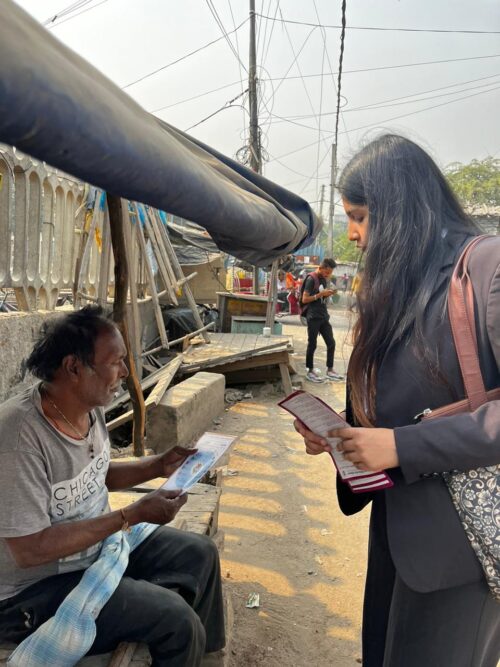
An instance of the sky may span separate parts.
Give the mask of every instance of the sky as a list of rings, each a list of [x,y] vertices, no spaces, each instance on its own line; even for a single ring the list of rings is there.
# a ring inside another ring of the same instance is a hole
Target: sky
[[[340,116],[338,131],[338,169],[366,142],[385,131],[401,133],[421,144],[443,167],[455,161],[466,162],[500,154],[500,12],[497,0],[347,0]],[[241,0],[80,0],[81,8],[50,23],[49,32],[95,66],[147,110],[233,158],[248,138],[248,100],[247,96],[249,28],[249,1]],[[256,0],[257,62],[259,85],[259,115],[265,159],[263,173],[272,180],[303,196],[318,211],[321,185],[326,185],[327,200],[334,132],[341,30],[337,27],[341,22],[341,0]],[[17,0],[18,4],[42,23],[76,3],[72,0]],[[215,40],[220,40],[188,57],[184,56]]]

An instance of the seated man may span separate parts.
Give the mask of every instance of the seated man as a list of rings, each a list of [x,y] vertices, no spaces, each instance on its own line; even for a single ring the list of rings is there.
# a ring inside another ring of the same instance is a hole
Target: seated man
[[[279,270],[277,274],[277,304],[279,308],[279,312],[284,313],[288,312],[290,308],[288,300],[289,291],[288,287],[287,282],[285,271]]]
[[[110,402],[127,372],[124,341],[115,325],[103,316],[101,308],[90,306],[48,322],[26,365],[41,382],[0,406],[0,628],[0,641],[20,642],[56,613],[57,608],[82,577],[84,571],[98,558],[101,541],[111,534],[143,521],[160,526],[132,553],[123,578],[97,618],[97,634],[89,654],[111,651],[121,641],[141,641],[149,645],[154,667],[199,665],[205,652],[217,651],[225,645],[219,560],[216,548],[211,539],[167,527],[187,498],[162,489],[145,495],[120,511],[109,511],[108,491],[128,488],[153,478],[170,475],[191,452],[179,447],[166,453],[132,462],[110,462],[110,447],[102,406]]]

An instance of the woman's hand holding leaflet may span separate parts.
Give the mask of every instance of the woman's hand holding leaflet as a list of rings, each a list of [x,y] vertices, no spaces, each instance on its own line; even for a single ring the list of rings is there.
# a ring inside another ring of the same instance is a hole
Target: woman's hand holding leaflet
[[[337,446],[338,451],[343,452],[346,459],[355,464],[360,470],[371,471],[378,471],[398,467],[399,462],[393,429],[377,428],[343,428],[329,431],[329,437],[341,438],[341,442]],[[326,439],[308,430],[299,420],[295,420],[294,425],[298,433],[303,436],[307,454],[316,455],[326,452],[330,453],[332,450]]]

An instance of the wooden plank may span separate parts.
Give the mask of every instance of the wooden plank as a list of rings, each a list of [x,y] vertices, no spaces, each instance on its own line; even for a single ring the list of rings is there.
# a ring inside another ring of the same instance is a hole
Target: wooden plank
[[[286,396],[293,392],[293,389],[290,376],[287,365],[283,363],[279,364],[282,381],[284,391]]]
[[[166,331],[160,306],[158,294],[156,288],[156,284],[150,261],[148,256],[145,238],[139,213],[138,205],[134,201],[133,206],[135,212],[136,220],[135,228],[137,237],[144,262],[148,279],[148,284],[153,304],[153,308],[161,343],[167,349],[168,343]]]
[[[167,369],[171,363],[172,363],[178,358],[176,356],[161,368],[156,370],[152,374],[140,382],[143,392],[145,391],[157,383],[164,373],[167,373]],[[128,391],[118,397],[111,403],[104,408],[105,414],[131,400]]]
[[[280,363],[285,363],[288,365],[290,362],[290,356],[287,350],[279,350],[277,351],[256,355],[235,361],[222,364],[217,367],[217,372],[223,373],[230,372],[252,368],[256,368],[265,366],[276,365]]]
[[[99,271],[99,277],[97,299],[97,303],[102,306],[106,305],[108,297],[111,251],[111,243],[108,211],[106,206],[102,223],[102,248]]]
[[[109,663],[112,658],[113,654],[112,652],[107,652],[109,653],[83,657],[77,664],[76,667],[109,667]]]
[[[163,373],[158,376],[158,380],[156,385],[145,401],[145,405],[146,409],[157,406],[174,377],[182,362],[182,355],[180,355],[162,369]],[[117,417],[106,424],[108,431],[111,431],[129,421],[133,418],[133,410],[130,410],[125,413]]]
[[[181,372],[191,372],[203,369],[203,368],[212,367],[228,362],[246,358],[253,356],[255,352],[255,349],[241,352],[232,353],[214,358],[214,357],[203,360],[194,360],[190,363],[191,355],[186,355],[182,366],[181,367]],[[279,341],[273,342],[268,341],[273,341],[273,337],[264,339],[267,343],[258,347],[259,352],[283,347],[285,341],[280,337]]]
[[[148,647],[144,644],[139,644],[135,652],[132,663],[131,662],[131,667],[150,667],[151,663],[151,659]]]
[[[232,372],[225,372],[226,386],[251,384],[256,383],[270,382],[281,379],[281,373],[278,365],[268,367],[249,369]]]
[[[164,371],[159,378],[158,382],[146,400],[146,406],[156,406],[158,405],[178,370],[183,360],[183,355],[181,354],[171,361],[164,369]]]
[[[203,523],[194,523],[194,522],[189,524],[189,526],[188,530],[193,533],[203,535],[207,535],[207,526]]]
[[[135,651],[138,645],[137,643],[131,643],[121,642],[115,650],[109,663],[109,667],[127,667],[129,666]]]
[[[272,327],[275,317],[276,306],[277,298],[277,289],[278,269],[279,259],[273,260],[270,278],[270,288],[268,296],[268,302],[266,312],[266,321],[265,323],[266,327]]]
[[[188,530],[191,523],[199,524],[203,523],[206,527],[207,531],[210,524],[213,514],[214,513],[210,511],[200,512],[202,511],[194,512],[190,513],[185,510],[185,506],[179,510],[177,517],[178,516],[182,515],[182,518],[186,521],[187,529]]]
[[[208,497],[212,496],[217,499],[221,493],[221,488],[210,484],[198,483],[187,492],[189,496],[195,496]],[[143,493],[158,489],[166,480],[163,478],[155,478],[157,479],[147,481],[137,485],[132,489],[118,493]],[[122,460],[126,460],[126,458]]]
[[[130,216],[128,202],[122,201],[122,212],[123,222],[122,226],[125,252],[128,269],[128,289],[130,301],[127,308],[127,312],[129,327],[129,331],[134,354],[134,361],[138,377],[142,378],[142,362],[141,353],[142,349],[141,336],[141,327],[138,303],[137,285],[138,277],[136,271],[137,267],[135,259],[134,247],[132,235],[132,224]]]
[[[168,292],[171,303],[176,306],[178,305],[178,299],[174,287],[176,279],[171,266],[163,243],[161,237],[160,232],[156,224],[156,219],[148,206],[145,209],[146,214],[145,219],[145,227],[154,249],[160,275],[165,287]]]
[[[291,355],[289,355],[288,363],[288,367],[290,374],[298,374],[299,370],[297,364],[297,360],[295,356]]]
[[[240,293],[226,292],[215,292],[218,296],[230,298],[235,300],[246,301],[258,301],[267,304],[267,297],[258,295]]]
[[[152,215],[157,221],[161,237],[175,277],[175,282],[184,280],[184,275],[167,231],[160,218],[159,211],[155,211]],[[191,289],[189,282],[185,282],[182,291],[192,312],[193,317],[198,329],[202,329],[204,325]],[[206,342],[209,343],[209,337],[207,331],[202,331],[202,335]]]

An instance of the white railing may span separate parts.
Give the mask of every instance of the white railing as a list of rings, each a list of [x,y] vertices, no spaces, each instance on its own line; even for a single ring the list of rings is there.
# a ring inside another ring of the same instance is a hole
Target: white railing
[[[25,310],[54,309],[60,290],[69,290],[73,288],[75,265],[85,212],[81,206],[84,194],[84,184],[8,147],[0,146],[0,288],[14,288],[19,307]],[[97,275],[98,250],[96,246],[89,263],[88,276]]]

